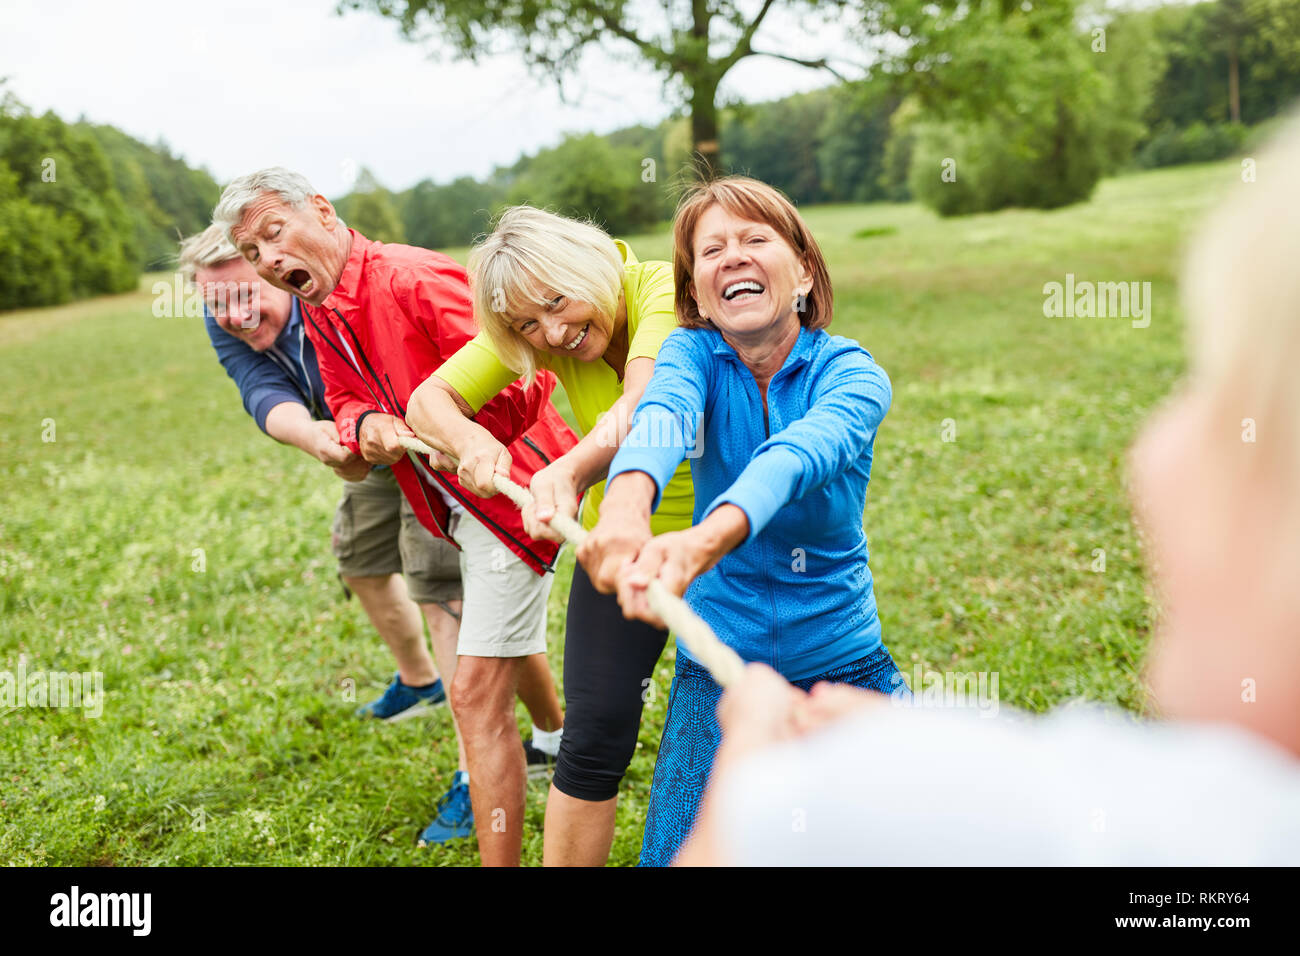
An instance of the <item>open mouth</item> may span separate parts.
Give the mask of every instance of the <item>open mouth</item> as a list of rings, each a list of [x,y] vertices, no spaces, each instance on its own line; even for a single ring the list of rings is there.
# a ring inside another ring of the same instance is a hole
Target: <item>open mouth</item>
[[[745,301],[760,295],[766,290],[761,284],[752,280],[734,282],[725,287],[722,294],[723,299],[729,302]]]
[[[255,331],[260,325],[260,315],[254,314],[242,319],[239,323],[239,327],[242,332],[249,333]]]
[[[584,342],[589,333],[590,327],[589,322],[572,341],[563,347],[567,350],[575,350],[581,346]]]
[[[307,271],[303,269],[293,269],[284,275],[284,281],[298,293],[301,295],[308,295],[314,287],[314,283]]]

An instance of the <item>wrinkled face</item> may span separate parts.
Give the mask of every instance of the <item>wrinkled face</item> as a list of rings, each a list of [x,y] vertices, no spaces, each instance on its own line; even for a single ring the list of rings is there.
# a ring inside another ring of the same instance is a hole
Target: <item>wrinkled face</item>
[[[511,327],[533,347],[539,351],[568,357],[583,361],[595,361],[601,358],[609,345],[609,336],[598,319],[598,314],[593,304],[572,300],[550,289],[539,286],[534,289],[536,296],[544,300],[545,304],[525,313],[513,317]]]
[[[284,328],[291,314],[292,298],[288,292],[271,286],[262,280],[249,262],[243,259],[233,259],[217,266],[195,270],[195,281],[206,307],[223,330],[245,342],[256,351],[263,352],[273,344]]]
[[[315,196],[299,208],[284,202],[276,193],[266,193],[246,207],[240,221],[231,231],[235,246],[253,266],[259,275],[278,288],[290,292],[311,305],[320,305],[337,285],[347,258],[346,246],[340,242],[340,235],[345,231],[338,221],[331,204],[322,196]]]
[[[715,203],[699,218],[692,241],[693,277],[691,292],[702,315],[711,320],[722,332],[738,335],[752,335],[781,326],[793,316],[797,320],[798,296],[810,292],[812,275],[794,250],[771,225],[739,218]]]

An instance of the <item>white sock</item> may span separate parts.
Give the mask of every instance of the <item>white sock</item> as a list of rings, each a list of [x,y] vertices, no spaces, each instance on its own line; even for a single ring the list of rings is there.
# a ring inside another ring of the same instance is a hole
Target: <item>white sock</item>
[[[543,731],[534,723],[532,728],[533,740],[533,745],[539,750],[553,757],[557,756],[563,732],[563,728],[553,731]]]

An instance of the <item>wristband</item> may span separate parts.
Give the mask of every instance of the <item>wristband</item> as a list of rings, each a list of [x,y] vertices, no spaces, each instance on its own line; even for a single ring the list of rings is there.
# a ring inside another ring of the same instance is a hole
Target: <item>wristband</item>
[[[380,413],[378,409],[370,409],[361,413],[356,420],[355,429],[355,435],[358,446],[360,443],[360,434],[362,423],[368,415]]]

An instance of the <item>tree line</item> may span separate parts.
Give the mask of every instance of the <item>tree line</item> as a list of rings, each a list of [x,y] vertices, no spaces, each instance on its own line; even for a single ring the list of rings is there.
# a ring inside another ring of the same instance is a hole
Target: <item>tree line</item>
[[[524,201],[594,219],[616,233],[652,228],[670,216],[679,183],[704,167],[749,174],[778,186],[799,203],[919,200],[947,216],[1015,206],[1051,208],[1086,199],[1102,176],[1127,168],[1213,160],[1230,155],[1247,141],[1247,127],[1275,116],[1300,95],[1300,0],[1230,0],[1112,12],[1074,0],[997,0],[974,4],[961,0],[861,0],[863,45],[886,37],[898,42],[871,45],[875,66],[867,78],[767,103],[721,107],[705,125],[712,137],[707,157],[699,150],[700,100],[685,96],[681,114],[654,127],[632,127],[604,136],[578,133],[479,180],[466,177],[440,185],[428,179],[403,192],[389,192],[365,174],[343,205],[360,204],[350,221],[382,238],[436,248],[466,244],[487,227],[494,209]],[[573,56],[556,58],[557,44],[595,41],[603,24],[608,38],[622,40],[621,4],[609,0],[538,0],[522,34],[525,58],[549,73],[561,73]],[[512,33],[511,6],[484,6],[468,0],[357,0],[346,4],[398,17],[413,37],[431,25],[458,24],[457,51],[467,55],[494,30]],[[697,0],[690,16],[701,17],[744,19],[727,0]],[[654,53],[643,33],[638,48],[651,64],[661,64],[683,34],[679,30]],[[784,1],[787,5],[842,10],[846,5]],[[572,7],[580,19],[536,18]],[[715,69],[683,57],[672,69]],[[597,25],[570,36],[577,22]]]
[[[1123,168],[1214,160],[1242,148],[1251,125],[1268,121],[1300,96],[1300,0],[1228,0],[1109,13],[1074,0],[888,0],[864,0],[871,12],[861,37],[904,40],[872,47],[875,66],[867,77],[767,103],[723,105],[703,127],[691,113],[706,107],[690,99],[679,114],[653,126],[634,126],[605,135],[576,134],[479,179],[467,177],[390,192],[365,169],[338,205],[343,218],[373,238],[437,248],[466,245],[489,228],[494,213],[521,201],[594,220],[616,234],[654,228],[669,218],[682,186],[703,169],[746,173],[778,186],[799,203],[920,200],[946,216],[1018,206],[1049,208],[1087,199],[1100,177]],[[141,270],[167,264],[179,238],[205,227],[220,187],[205,170],[191,168],[163,144],[147,145],[110,126],[65,122],[50,112],[37,117],[6,92],[0,110],[0,309],[49,304],[134,287]],[[442,7],[478,17],[482,6],[458,0]],[[729,0],[699,0],[691,9],[702,16]],[[558,9],[572,0],[539,0],[537,10]],[[699,150],[701,127],[713,136],[708,156]],[[538,51],[535,63],[563,69]],[[580,0],[589,14],[602,8],[591,0]],[[688,56],[672,69],[694,69]]]
[[[165,144],[147,145],[110,126],[66,122],[51,112],[35,116],[7,91],[0,99],[0,310],[54,304],[88,296],[135,289],[142,270],[161,267],[175,255],[178,238],[206,227],[219,192],[218,184],[206,171],[193,169],[169,151]]]

